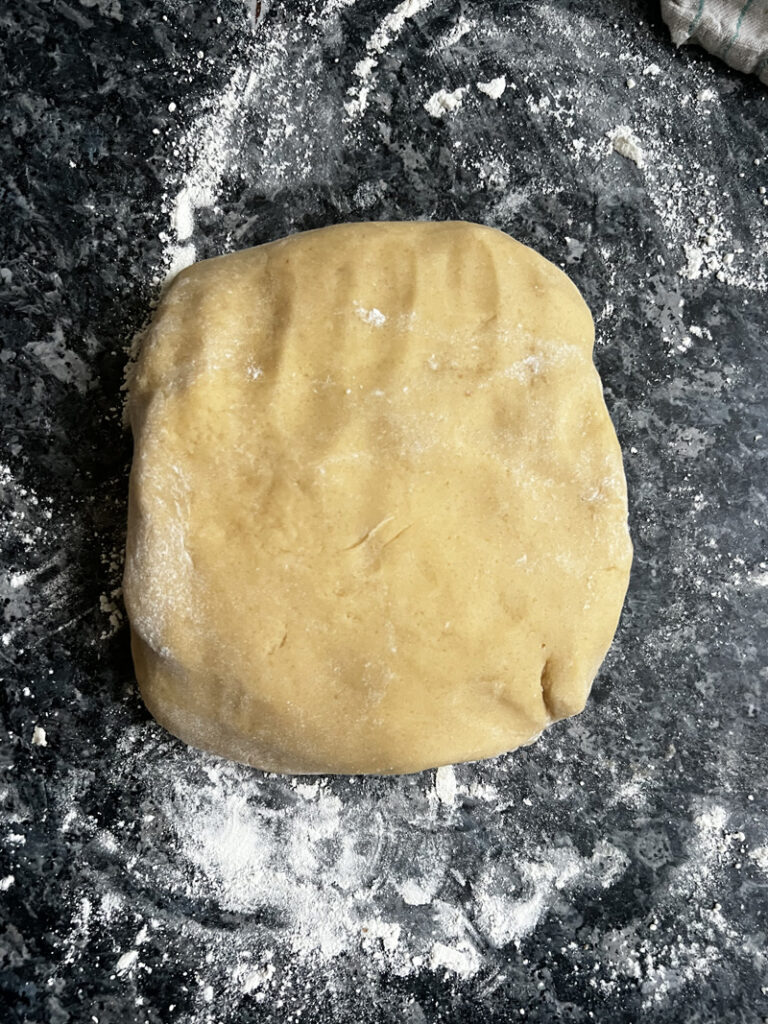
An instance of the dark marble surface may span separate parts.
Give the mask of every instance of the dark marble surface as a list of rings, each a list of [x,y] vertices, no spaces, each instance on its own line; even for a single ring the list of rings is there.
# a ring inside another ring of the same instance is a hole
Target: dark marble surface
[[[511,1022],[758,1022],[768,1018],[768,805],[765,781],[768,590],[766,539],[766,343],[768,102],[764,89],[699,52],[672,49],[653,3],[637,0],[527,3],[367,0],[201,5],[174,0],[19,0],[0,9],[3,52],[0,307],[2,622],[0,626],[0,1020],[11,1022]],[[120,424],[126,346],[148,316],[172,261],[207,256],[339,220],[407,217],[476,219],[503,228],[567,269],[590,302],[599,328],[596,359],[626,457],[636,562],[622,625],[582,717],[553,727],[536,745],[494,762],[408,778],[293,782],[224,763],[185,748],[149,721],[135,690],[119,593],[130,443]],[[613,148],[608,134],[630,128],[645,155],[640,166]],[[460,105],[438,120],[423,105],[441,88]],[[502,75],[507,87],[496,101],[475,87]]]

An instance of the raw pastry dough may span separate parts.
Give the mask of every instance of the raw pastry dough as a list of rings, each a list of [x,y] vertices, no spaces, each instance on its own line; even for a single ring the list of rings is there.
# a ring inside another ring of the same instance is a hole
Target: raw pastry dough
[[[588,309],[568,277],[539,255],[496,230],[461,222],[348,224],[309,232],[195,265],[177,275],[143,343],[127,406],[134,437],[125,585],[137,676],[145,702],[157,721],[188,743],[264,769],[292,773],[396,773],[491,756],[531,741],[551,722],[580,711],[616,628],[632,560],[621,454],[591,358],[594,330]]]

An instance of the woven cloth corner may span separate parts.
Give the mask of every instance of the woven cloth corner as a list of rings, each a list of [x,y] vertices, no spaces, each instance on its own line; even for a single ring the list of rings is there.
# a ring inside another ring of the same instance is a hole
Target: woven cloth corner
[[[696,42],[740,71],[757,74],[763,83],[768,84],[768,0],[662,0],[662,15],[670,30],[673,42],[678,46]]]

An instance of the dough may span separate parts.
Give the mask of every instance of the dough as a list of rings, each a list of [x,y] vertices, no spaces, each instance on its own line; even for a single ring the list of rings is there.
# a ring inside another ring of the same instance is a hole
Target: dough
[[[551,722],[579,712],[614,633],[628,582],[631,554],[621,454],[591,358],[594,330],[588,309],[568,277],[543,258],[499,231],[463,222],[350,224],[313,231],[197,264],[176,276],[145,338],[130,388],[128,410],[135,441],[124,583],[136,671],[143,698],[156,720],[191,745],[267,770],[294,773],[398,773],[489,757],[531,741]]]

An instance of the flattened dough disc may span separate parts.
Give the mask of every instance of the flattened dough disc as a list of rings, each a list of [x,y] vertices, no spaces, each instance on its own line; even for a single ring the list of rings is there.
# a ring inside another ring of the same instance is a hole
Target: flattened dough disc
[[[156,720],[189,744],[265,769],[293,773],[393,773],[488,757],[531,741],[552,721],[580,712],[616,627],[631,569],[626,490],[620,451],[592,361],[593,327],[588,309],[568,277],[539,255],[496,230],[462,222],[349,224],[310,232],[197,264],[176,276],[144,341],[129,393],[129,415],[134,437],[125,585],[136,670],[143,698]]]

